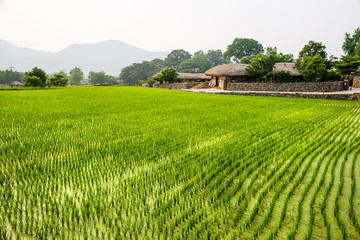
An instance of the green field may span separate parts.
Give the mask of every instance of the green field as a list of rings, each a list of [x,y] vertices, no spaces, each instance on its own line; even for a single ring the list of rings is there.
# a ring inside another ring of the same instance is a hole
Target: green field
[[[129,87],[86,87],[43,90],[0,91],[0,239],[253,239],[360,239],[360,102],[203,94],[170,90]]]

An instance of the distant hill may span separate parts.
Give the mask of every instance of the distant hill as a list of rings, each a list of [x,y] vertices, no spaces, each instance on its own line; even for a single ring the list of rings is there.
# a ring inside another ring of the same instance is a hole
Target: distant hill
[[[62,70],[69,71],[75,67],[79,67],[86,73],[90,71],[104,71],[108,74],[116,76],[120,73],[121,69],[129,65],[158,58],[164,59],[168,53],[166,52],[156,52],[146,51],[130,45],[118,40],[112,40],[100,42],[92,44],[73,44],[58,52],[54,53],[25,48],[17,47],[6,41],[0,39],[0,70],[3,70],[13,66],[16,71],[28,71],[36,66],[45,70],[46,72],[51,73]]]

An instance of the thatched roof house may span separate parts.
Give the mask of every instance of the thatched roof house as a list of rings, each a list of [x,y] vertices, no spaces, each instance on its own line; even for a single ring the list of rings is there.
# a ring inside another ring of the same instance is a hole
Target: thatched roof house
[[[295,63],[275,63],[275,66],[271,73],[272,74],[282,71],[288,72],[294,77],[301,76],[301,74],[295,67]]]
[[[229,76],[233,77],[240,76],[245,76],[249,75],[247,74],[245,69],[249,66],[249,64],[231,63],[229,64],[219,65],[212,68],[206,71],[205,74],[209,76]]]
[[[249,65],[250,64],[231,63],[230,64],[220,65],[214,67],[206,71],[205,74],[212,77],[210,81],[210,85],[219,87],[221,89],[225,89],[227,88],[227,84],[232,81],[243,82],[252,82],[256,80],[256,79],[252,77],[247,74],[246,69]]]
[[[211,78],[211,76],[208,76],[203,73],[178,73],[178,78],[182,80],[184,82],[205,82],[210,80]],[[157,73],[152,76],[154,77],[158,76],[159,73]]]
[[[211,79],[211,77],[206,75],[203,73],[179,73],[178,78],[182,79],[184,82],[193,81],[198,82],[202,82],[207,81]]]
[[[13,81],[8,85],[13,86],[23,86],[23,83],[19,81]]]
[[[212,77],[210,81],[210,85],[216,86],[222,89],[227,89],[227,85],[232,82],[256,82],[256,78],[248,75],[246,69],[250,64],[230,63],[231,64],[220,65],[210,69],[204,73]],[[270,75],[282,71],[289,72],[293,78],[298,79],[296,78],[301,78],[301,73],[294,67],[296,63],[276,63]]]

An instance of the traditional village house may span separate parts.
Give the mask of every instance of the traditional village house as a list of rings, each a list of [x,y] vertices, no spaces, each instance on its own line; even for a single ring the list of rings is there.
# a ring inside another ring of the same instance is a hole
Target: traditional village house
[[[227,89],[229,83],[244,82],[256,82],[257,80],[254,76],[249,76],[245,69],[249,66],[249,64],[233,63],[229,63],[231,64],[219,65],[214,67],[205,72],[205,76],[206,75],[211,77],[209,84],[220,89]],[[294,81],[300,81],[302,78],[300,72],[294,68],[294,63],[276,63],[273,70],[270,74],[270,76],[275,73],[282,71],[289,72]]]
[[[206,82],[210,80],[211,80],[211,76],[208,76],[203,73],[178,73],[178,78],[181,79],[182,82]],[[156,77],[159,73],[157,73],[152,77]]]

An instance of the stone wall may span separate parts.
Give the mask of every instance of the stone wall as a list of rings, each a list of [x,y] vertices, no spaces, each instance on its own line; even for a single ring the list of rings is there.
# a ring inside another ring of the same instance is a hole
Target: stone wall
[[[153,86],[154,88],[158,88],[175,89],[189,89],[199,84],[200,83],[193,82],[195,83],[174,83],[158,84],[154,84]]]
[[[354,76],[353,83],[353,88],[360,88],[360,76]]]
[[[209,92],[203,91],[203,93],[217,94],[232,95],[254,96],[263,96],[278,97],[299,98],[303,98],[324,99],[341,100],[360,101],[360,93],[344,94],[321,93],[317,93],[295,92],[262,92],[258,91],[254,92],[249,92],[231,91],[227,91]]]
[[[342,91],[344,90],[343,81],[337,81],[333,82],[319,82],[297,83],[247,83],[241,82],[243,83],[229,83],[227,90],[236,91],[261,91],[284,92],[327,92]]]

